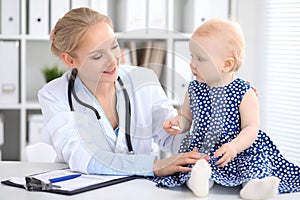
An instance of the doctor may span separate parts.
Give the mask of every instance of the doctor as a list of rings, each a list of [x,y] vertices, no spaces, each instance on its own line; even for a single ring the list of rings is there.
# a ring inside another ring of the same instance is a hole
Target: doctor
[[[61,77],[47,84],[39,91],[38,96],[44,118],[45,125],[43,133],[48,137],[48,141],[54,148],[57,154],[57,161],[66,162],[72,170],[93,174],[145,175],[165,176],[178,172],[186,172],[191,170],[186,164],[195,164],[197,160],[207,156],[197,153],[196,149],[192,152],[177,154],[165,159],[159,160],[152,153],[152,140],[158,144],[161,149],[177,152],[176,141],[182,139],[169,135],[163,130],[162,125],[165,120],[176,116],[176,110],[168,104],[168,100],[155,75],[152,71],[145,68],[128,66],[119,66],[120,50],[118,43],[113,31],[113,25],[111,19],[88,8],[78,8],[68,12],[57,23],[50,35],[52,53],[61,58],[70,69]]]

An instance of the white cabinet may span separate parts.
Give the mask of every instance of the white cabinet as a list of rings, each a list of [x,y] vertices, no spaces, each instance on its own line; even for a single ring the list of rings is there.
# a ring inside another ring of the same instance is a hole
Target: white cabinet
[[[20,32],[20,11],[19,13],[20,7],[20,1],[18,0],[3,0],[1,1],[0,12],[0,24],[1,28],[0,29],[2,34],[11,35],[18,35]]]
[[[55,0],[51,0],[50,3],[50,22],[49,20],[50,26],[50,30],[54,27],[57,21],[69,10],[70,6],[70,1]]]
[[[173,64],[174,68],[173,77],[173,99],[180,105],[183,103],[186,92],[188,88],[188,84],[192,79],[193,77],[190,71],[189,63],[190,61],[189,45],[189,41],[187,40],[175,40],[174,43],[174,55]]]
[[[29,0],[28,3],[29,3],[28,10],[28,15],[29,17],[27,22],[28,24],[28,32],[30,35],[34,35],[41,36],[49,34],[49,0]]]
[[[149,55],[159,54],[157,61],[160,76],[159,78],[168,96],[175,104],[179,105],[186,88],[188,81],[192,78],[188,66],[189,60],[187,46],[191,31],[185,31],[185,25],[192,27],[203,22],[196,17],[197,9],[195,5],[199,6],[200,1],[182,0],[59,0],[0,0],[1,4],[1,26],[5,26],[7,20],[4,16],[9,16],[9,13],[17,1],[20,7],[19,12],[12,12],[13,19],[20,20],[15,22],[14,28],[6,27],[0,29],[0,41],[5,43],[11,42],[19,45],[17,48],[18,58],[8,62],[12,64],[16,62],[18,66],[13,73],[17,77],[19,81],[15,87],[17,96],[5,103],[0,103],[0,114],[4,116],[4,131],[5,139],[2,148],[2,158],[5,160],[21,160],[21,154],[29,140],[29,116],[41,113],[40,107],[37,100],[37,91],[46,83],[42,73],[42,69],[47,66],[57,65],[63,69],[68,69],[58,58],[54,57],[50,51],[49,33],[55,22],[69,9],[82,6],[87,6],[111,17],[114,22],[116,32],[121,47],[127,48],[126,52],[131,52],[126,57],[130,57],[136,59],[136,65],[143,64],[142,56],[145,52],[145,44],[151,44],[151,52],[147,51]],[[6,70],[12,70],[11,66],[0,64],[0,72],[4,71],[7,74]],[[185,17],[189,11],[185,8],[192,7],[190,18]],[[230,0],[215,0],[213,2],[227,2]],[[4,89],[9,90],[14,88],[7,85]],[[4,95],[0,92],[0,99],[4,99]],[[224,12],[228,12],[228,7],[224,8]],[[176,74],[181,74],[179,81]],[[128,48],[134,48],[133,51],[128,51]],[[219,4],[212,7],[220,8]],[[8,30],[12,29],[12,34]],[[3,9],[8,12],[2,12]],[[130,5],[137,4],[133,7]],[[180,65],[184,65],[182,69]]]
[[[229,0],[186,0],[186,4],[184,10],[184,17],[185,21],[184,26],[184,31],[187,32],[193,32],[200,24],[213,17],[220,17],[227,18],[229,15]]]
[[[0,61],[1,59],[0,66],[0,104],[17,104],[19,101],[19,41],[12,41],[0,40]]]
[[[28,143],[29,145],[43,141],[43,139],[41,135],[42,134],[43,122],[43,116],[40,114],[32,114],[28,116]]]

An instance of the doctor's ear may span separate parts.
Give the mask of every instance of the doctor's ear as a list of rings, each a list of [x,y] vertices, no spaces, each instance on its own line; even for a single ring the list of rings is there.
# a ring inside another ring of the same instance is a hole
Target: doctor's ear
[[[225,72],[230,72],[233,68],[235,63],[235,59],[233,57],[229,57],[225,59],[224,64],[222,71]]]
[[[76,68],[74,58],[70,55],[69,54],[64,52],[64,53],[61,54],[61,57],[62,59],[68,67],[72,68]]]

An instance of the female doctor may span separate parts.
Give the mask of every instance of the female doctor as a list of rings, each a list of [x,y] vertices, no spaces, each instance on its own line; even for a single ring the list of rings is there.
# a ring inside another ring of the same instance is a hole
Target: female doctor
[[[45,126],[43,132],[49,139],[57,154],[57,161],[66,162],[71,170],[94,174],[147,175],[165,176],[178,172],[186,172],[191,170],[186,164],[195,164],[197,160],[206,156],[198,153],[196,149],[191,152],[174,155],[168,158],[159,160],[151,154],[152,146],[152,140],[158,144],[160,149],[172,151],[172,148],[176,142],[176,138],[167,134],[162,128],[163,121],[176,116],[176,110],[168,104],[168,100],[153,72],[145,68],[128,66],[119,66],[120,54],[120,49],[113,31],[113,25],[110,18],[88,8],[79,8],[71,10],[60,19],[50,34],[51,48],[53,54],[61,58],[70,69],[61,77],[47,84],[39,91],[38,96],[44,118]]]

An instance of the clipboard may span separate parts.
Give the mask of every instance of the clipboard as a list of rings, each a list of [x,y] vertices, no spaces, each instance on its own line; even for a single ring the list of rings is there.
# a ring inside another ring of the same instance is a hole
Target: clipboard
[[[72,172],[68,169],[60,169],[37,174],[31,175],[24,177],[17,177],[21,180],[27,178],[25,177],[30,177],[40,181],[43,185],[43,187],[39,187],[28,190],[27,182],[21,183],[21,181],[16,181],[12,178],[7,180],[1,181],[2,184],[15,187],[26,189],[29,191],[37,191],[53,193],[65,195],[73,195],[84,192],[109,186],[128,181],[140,178],[145,178],[142,176],[136,176],[138,175],[130,176],[121,176],[99,175],[90,175],[82,174],[78,177],[63,181],[54,183],[47,182],[46,179],[50,179],[55,178],[59,176],[63,176],[78,173]]]

